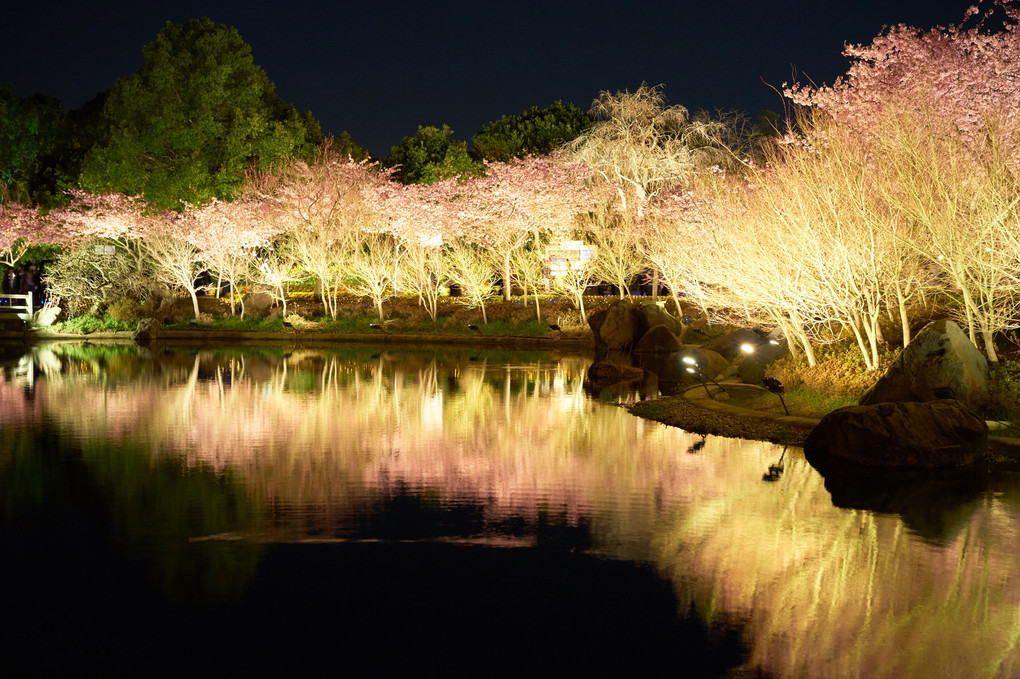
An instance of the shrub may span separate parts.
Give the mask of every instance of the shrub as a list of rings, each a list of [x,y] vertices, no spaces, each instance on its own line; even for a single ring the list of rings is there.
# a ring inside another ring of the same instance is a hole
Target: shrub
[[[896,354],[887,348],[880,353],[880,364],[877,370],[867,372],[859,349],[854,341],[821,346],[816,352],[817,366],[809,367],[802,359],[796,360],[789,355],[769,365],[766,371],[768,375],[780,380],[787,389],[803,389],[835,397],[845,397],[856,399],[880,377],[892,362]]]
[[[89,313],[95,315],[103,311],[111,300],[122,298],[158,300],[165,292],[165,286],[157,282],[151,276],[137,270],[133,258],[118,247],[108,253],[109,242],[99,239],[87,239],[67,248],[47,267],[46,284],[51,297],[60,299],[60,304],[69,317]]]
[[[998,366],[991,369],[989,373],[988,388],[986,399],[981,408],[985,416],[989,419],[1014,422],[1020,422],[1020,361],[1014,360],[1003,360]]]
[[[107,314],[115,321],[127,323],[137,323],[138,320],[147,316],[145,307],[139,300],[123,296],[112,301],[107,307]]]
[[[54,324],[53,329],[59,332],[88,334],[98,332],[134,330],[135,324],[112,319],[107,313],[99,316],[91,315],[83,315]]]

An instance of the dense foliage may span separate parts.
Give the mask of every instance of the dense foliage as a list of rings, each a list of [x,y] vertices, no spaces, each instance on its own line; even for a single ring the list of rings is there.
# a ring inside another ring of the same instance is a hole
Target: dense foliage
[[[454,139],[452,130],[445,124],[440,128],[420,125],[415,135],[404,137],[400,144],[392,147],[390,155],[385,160],[386,165],[395,169],[395,177],[404,184],[430,184],[447,179],[468,175],[476,175],[484,172],[484,167],[471,158],[467,150],[467,143]]]
[[[890,341],[906,343],[935,307],[958,318],[993,363],[998,360],[996,337],[1020,324],[1020,139],[1016,118],[1020,109],[1020,49],[1015,2],[1002,0],[987,15],[968,11],[964,25],[927,30],[893,26],[867,46],[850,46],[851,70],[831,87],[789,87],[787,94],[798,107],[794,125],[779,136],[775,117],[764,118],[753,135],[760,149],[744,154],[737,126],[669,104],[659,86],[599,95],[591,110],[596,122],[577,136],[563,152],[477,164],[448,127],[424,127],[394,148],[383,169],[365,159],[347,137],[322,146],[313,157],[282,143],[294,157],[230,185],[231,200],[208,199],[189,205],[171,185],[190,176],[198,198],[217,196],[218,169],[186,163],[154,166],[152,186],[138,186],[148,200],[74,190],[70,206],[45,214],[13,201],[0,205],[0,257],[13,267],[34,243],[70,243],[54,270],[54,289],[109,305],[108,285],[97,279],[91,298],[65,280],[86,266],[103,266],[82,244],[97,239],[112,246],[130,271],[112,277],[126,282],[136,276],[188,293],[199,315],[197,272],[205,270],[231,289],[260,288],[285,303],[288,281],[312,276],[327,314],[336,319],[341,294],[366,295],[381,319],[387,299],[398,292],[412,292],[435,325],[440,290],[456,284],[484,316],[486,300],[499,286],[507,300],[515,287],[535,300],[535,318],[542,318],[535,292],[550,285],[571,298],[583,319],[585,289],[609,282],[622,298],[643,274],[667,289],[677,309],[698,311],[713,320],[780,330],[797,356],[814,366],[820,346],[845,340],[857,345],[864,370],[883,366]],[[567,106],[560,117],[536,108],[486,127],[487,139],[514,144],[566,117],[581,122]],[[236,60],[260,87],[266,84],[233,33],[205,21],[191,27],[214,44],[234,45]],[[46,145],[5,141],[23,160],[3,177],[9,194]],[[111,95],[106,111],[126,106],[125,91],[150,98],[159,88],[141,88],[163,71],[153,67]],[[238,97],[270,102],[271,89],[255,87]],[[192,135],[221,126],[211,109]],[[188,30],[170,25],[162,39],[176,45]],[[154,64],[170,59],[158,42],[146,50]],[[103,149],[132,148],[118,131]],[[249,160],[259,147],[238,142]],[[41,100],[23,111],[50,110]],[[160,126],[183,114],[170,112]]]
[[[106,102],[105,113],[109,130],[108,140],[89,151],[82,173],[82,186],[94,191],[118,191],[133,195],[140,194],[159,207],[178,208],[183,203],[199,204],[213,197],[230,198],[239,187],[248,168],[253,162],[264,168],[295,156],[309,155],[321,139],[321,131],[310,114],[301,114],[276,96],[274,87],[263,70],[254,64],[251,50],[235,30],[203,18],[180,24],[167,23],[155,40],[143,49],[144,61],[138,73],[117,82]]]
[[[593,125],[596,119],[592,114],[569,104],[558,101],[543,109],[536,106],[515,115],[503,117],[482,127],[472,138],[472,156],[479,160],[505,162],[529,155],[547,155],[573,140]]]

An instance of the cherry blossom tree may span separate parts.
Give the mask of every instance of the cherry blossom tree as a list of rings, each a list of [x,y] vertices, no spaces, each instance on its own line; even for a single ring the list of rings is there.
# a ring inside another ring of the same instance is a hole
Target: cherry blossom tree
[[[494,286],[494,277],[492,261],[485,251],[473,244],[459,241],[451,245],[447,255],[453,278],[459,283],[464,294],[482,311],[483,323],[487,323],[487,315],[485,307],[485,298],[491,294]]]
[[[634,93],[627,91],[612,93],[604,90],[593,103],[591,111],[600,120],[569,144],[572,157],[584,162],[616,192],[622,209],[641,215],[647,202],[655,192],[684,185],[700,168],[720,162],[720,153],[713,140],[712,124],[691,119],[686,108],[678,105],[668,106],[661,87],[653,87],[643,83]]]
[[[98,238],[110,241],[132,257],[137,271],[141,272],[144,264],[144,256],[140,244],[144,222],[152,209],[143,199],[118,193],[93,194],[79,189],[74,189],[68,192],[70,200],[68,206],[51,211],[50,216],[53,221],[62,225],[70,238]]]
[[[371,297],[375,306],[380,320],[384,320],[383,302],[391,292],[395,274],[404,250],[394,238],[388,234],[378,233],[366,233],[357,245],[348,267],[349,278],[345,285],[350,292]]]
[[[336,152],[328,145],[323,147],[313,163],[298,161],[288,164],[280,173],[260,175],[255,183],[255,193],[271,207],[266,217],[277,230],[288,233],[287,246],[298,265],[316,277],[326,312],[335,320],[338,310],[338,301],[353,257],[362,241],[364,230],[378,230],[374,210],[381,200],[377,194],[389,181],[391,170],[380,171],[377,166],[366,161],[357,162]]]
[[[586,259],[579,257],[566,257],[563,262],[565,270],[553,279],[553,286],[569,295],[577,305],[583,323],[588,323],[583,299],[585,290],[597,280],[596,264],[598,253],[592,249],[587,249],[590,256]]]
[[[849,46],[845,52],[853,61],[848,73],[831,87],[790,87],[787,92],[795,102],[818,109],[840,127],[852,130],[867,147],[871,159],[868,170],[883,177],[877,184],[888,207],[887,234],[943,272],[950,295],[958,296],[973,342],[980,333],[990,362],[997,360],[992,334],[1016,319],[1018,311],[1011,289],[1017,263],[1002,245],[1010,240],[1020,165],[1020,43],[1016,32],[1020,11],[1013,0],[988,3],[984,12],[975,7],[968,10],[961,25],[923,30],[897,25],[866,46]],[[893,284],[905,323],[902,281]],[[819,148],[830,144],[826,139],[815,139]]]
[[[449,265],[441,247],[436,247],[420,242],[404,243],[404,252],[401,269],[404,281],[409,289],[418,295],[419,302],[428,312],[433,324],[437,323],[438,303],[441,291],[449,282]]]
[[[900,126],[886,125],[894,133],[883,135],[884,167],[891,177],[885,185],[886,200],[915,228],[907,244],[926,259],[949,283],[947,292],[958,299],[972,340],[977,344],[979,334],[989,361],[998,362],[994,333],[1020,322],[1020,302],[1015,293],[1020,265],[1013,243],[1018,226],[1017,205],[1020,200],[1020,188],[1010,150],[997,148],[1001,138],[990,135],[982,142],[950,134],[932,134],[930,128],[917,125],[913,116],[907,116]]]
[[[259,275],[257,266],[259,253],[271,245],[279,234],[272,221],[264,218],[265,204],[250,198],[240,198],[230,203],[214,199],[202,207],[189,209],[186,213],[187,218],[193,221],[193,227],[188,229],[188,239],[198,250],[203,264],[218,278],[217,294],[223,281],[227,283],[231,292],[229,298],[232,317],[236,312],[236,291]],[[244,318],[245,308],[241,297],[241,317]]]
[[[1008,147],[1016,149],[1015,135],[1019,134],[1017,122],[1020,115],[1020,43],[1015,29],[1020,21],[1020,8],[1014,0],[999,0],[984,4],[985,12],[974,6],[966,10],[961,24],[924,30],[901,24],[890,28],[867,45],[848,45],[843,53],[852,61],[849,71],[830,87],[795,85],[786,88],[786,93],[795,103],[816,108],[870,136],[882,134],[882,111],[891,105],[913,111],[928,121],[947,121],[968,139],[978,141],[988,130],[989,120],[997,120],[996,135],[1011,137]]]
[[[530,289],[535,301],[536,320],[541,323],[542,317],[539,290],[544,279],[545,265],[544,251],[540,247],[534,246],[520,249],[513,254],[513,260],[511,264],[511,269],[514,275],[513,282],[520,286],[523,292],[523,300],[526,306],[528,302],[528,293]]]
[[[177,213],[165,211],[147,216],[141,225],[142,232],[139,242],[147,260],[152,264],[156,277],[169,286],[187,292],[192,302],[195,319],[199,320],[200,312],[197,294],[200,288],[196,283],[196,277],[199,271],[199,249],[192,241],[196,226],[194,222]]]
[[[52,220],[45,218],[34,208],[11,202],[0,202],[0,263],[13,268],[22,257],[30,246],[37,244],[58,244],[64,241],[66,232],[56,226]]]
[[[286,284],[298,279],[294,260],[287,248],[283,247],[270,247],[263,250],[258,256],[256,268],[259,273],[259,282],[267,287],[272,295],[274,300],[282,305],[282,315],[285,320],[287,316],[287,303]]]
[[[480,245],[490,252],[502,275],[504,300],[510,300],[510,282],[514,280],[513,255],[528,243],[537,248],[544,233],[567,233],[575,228],[577,215],[586,213],[599,203],[599,195],[588,188],[585,181],[590,175],[590,170],[576,163],[567,162],[557,155],[533,156],[504,163],[490,163],[485,177],[450,179],[427,186],[386,187],[380,197],[384,205],[380,208],[390,222],[388,228],[406,240],[415,239],[454,241],[460,239]]]
[[[597,277],[615,286],[621,299],[630,295],[630,283],[646,266],[646,260],[641,256],[640,245],[641,229],[633,215],[604,209],[592,213],[590,217],[583,222],[586,237],[598,253],[594,266],[594,272]]]

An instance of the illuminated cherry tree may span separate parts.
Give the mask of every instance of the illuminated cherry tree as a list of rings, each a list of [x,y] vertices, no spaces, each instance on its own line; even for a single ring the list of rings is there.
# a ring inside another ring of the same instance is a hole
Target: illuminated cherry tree
[[[188,230],[188,239],[199,251],[198,256],[206,268],[218,278],[217,295],[222,282],[226,282],[230,290],[229,298],[232,317],[236,312],[236,292],[249,282],[259,278],[258,263],[258,254],[270,246],[279,234],[272,221],[264,218],[265,204],[251,199],[240,198],[230,203],[214,199],[202,207],[189,209],[185,216],[194,223]],[[243,298],[241,298],[241,318],[245,312]]]
[[[511,269],[515,278],[511,279],[523,290],[523,301],[527,306],[529,290],[531,291],[535,302],[536,320],[541,323],[541,305],[539,295],[539,289],[543,284],[545,269],[545,259],[543,250],[537,247],[526,247],[516,251],[512,258]]]
[[[1020,112],[1020,44],[1016,32],[1020,11],[1015,0],[1001,0],[985,4],[985,13],[976,6],[967,9],[960,25],[923,30],[900,24],[877,36],[869,45],[848,45],[843,53],[852,61],[851,68],[830,87],[790,86],[785,92],[795,103],[819,109],[867,134],[880,136],[883,131],[883,112],[889,105],[902,106],[941,126],[946,120],[968,138],[977,141],[993,127],[997,135],[1017,135]],[[1002,30],[993,29],[998,12],[1006,18]]]
[[[420,242],[404,243],[404,253],[401,266],[402,280],[411,291],[417,294],[420,305],[425,308],[434,324],[437,322],[438,303],[441,292],[448,285],[450,272],[448,262],[441,247],[436,247]]]
[[[835,125],[854,131],[866,146],[868,177],[882,177],[875,184],[884,201],[886,214],[876,212],[886,234],[900,245],[900,251],[912,250],[941,272],[949,283],[947,293],[958,298],[973,341],[981,334],[989,361],[997,360],[992,334],[1017,320],[1018,308],[1012,291],[1017,266],[1006,245],[1015,229],[1015,211],[1020,163],[1020,44],[1015,31],[1020,14],[1014,1],[992,2],[987,12],[969,8],[961,25],[923,30],[898,25],[866,46],[849,46],[845,52],[854,62],[846,75],[829,88],[794,87],[787,90],[795,102],[816,108],[828,116]],[[892,285],[905,321],[902,276]],[[832,140],[817,137],[809,142],[822,151]],[[992,25],[1004,16],[1004,27],[996,31]]]
[[[596,263],[599,253],[593,249],[587,249],[588,258],[566,256],[563,260],[563,269],[553,280],[554,287],[569,295],[577,306],[583,323],[587,323],[586,310],[584,304],[584,291],[598,280]]]
[[[366,233],[358,243],[348,266],[349,279],[344,286],[352,293],[370,297],[375,305],[380,321],[384,319],[383,303],[392,292],[392,286],[404,249],[391,235],[379,233]]]
[[[648,201],[656,192],[684,185],[700,169],[717,161],[718,152],[713,142],[711,125],[691,119],[686,108],[678,105],[668,106],[661,87],[653,87],[643,83],[635,92],[601,92],[593,104],[592,111],[600,120],[570,144],[571,156],[585,163],[616,193],[622,210],[641,216]]]
[[[480,308],[483,316],[483,323],[487,323],[487,314],[485,306],[485,298],[491,294],[494,286],[493,262],[486,252],[474,244],[462,242],[457,242],[452,244],[447,254],[451,269],[451,275],[459,283],[464,294],[471,302]]]
[[[616,286],[620,299],[630,295],[630,282],[648,265],[641,253],[641,237],[642,231],[633,215],[604,209],[592,213],[590,217],[582,222],[587,240],[591,243],[598,256],[594,264],[594,270],[598,278]]]
[[[180,214],[166,211],[145,216],[140,225],[141,236],[138,241],[147,260],[152,266],[156,277],[170,287],[179,289],[187,292],[192,302],[195,319],[199,320],[200,312],[197,294],[200,288],[196,283],[196,278],[199,271],[199,248],[192,242],[197,225],[193,222]]]
[[[354,161],[335,152],[327,145],[314,162],[294,161],[277,174],[265,174],[255,178],[254,191],[269,207],[265,217],[276,230],[287,233],[287,247],[296,264],[316,277],[326,312],[333,318],[337,318],[339,298],[355,254],[363,244],[365,230],[378,231],[374,209],[379,201],[377,195],[388,182],[390,171],[381,171],[372,163]],[[364,268],[364,262],[359,262],[359,267]]]
[[[389,229],[406,240],[447,241],[463,240],[480,245],[488,251],[501,274],[504,300],[510,300],[511,281],[516,277],[513,268],[514,254],[530,242],[533,247],[540,247],[543,234],[565,234],[575,229],[577,215],[586,213],[598,204],[600,196],[585,185],[591,172],[579,164],[566,162],[558,156],[532,156],[507,163],[489,163],[486,176],[466,179],[450,179],[427,186],[386,187],[380,197],[382,204],[380,210],[389,220]]]
[[[37,210],[17,203],[0,203],[0,263],[13,268],[25,253],[29,247],[35,244],[57,244],[64,240],[65,232],[57,227],[52,221],[41,216]]]

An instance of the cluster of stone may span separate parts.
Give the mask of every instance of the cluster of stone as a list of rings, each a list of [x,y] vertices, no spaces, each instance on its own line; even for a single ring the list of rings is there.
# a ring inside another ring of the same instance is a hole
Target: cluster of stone
[[[840,409],[828,414],[811,433],[804,446],[809,461],[823,461],[829,457],[869,466],[911,468],[931,468],[965,466],[984,460],[988,450],[988,424],[973,411],[986,391],[988,368],[986,359],[958,326],[950,320],[940,320],[929,324],[919,332],[886,372],[859,400],[859,405]]]

